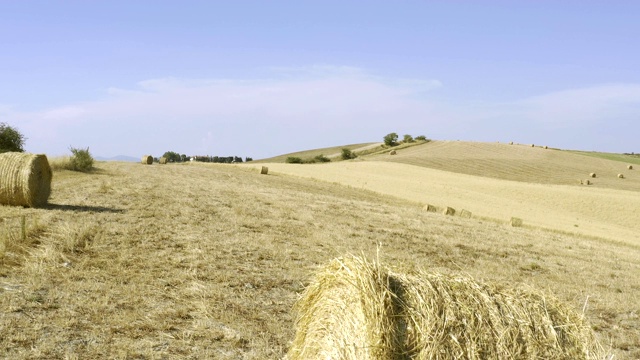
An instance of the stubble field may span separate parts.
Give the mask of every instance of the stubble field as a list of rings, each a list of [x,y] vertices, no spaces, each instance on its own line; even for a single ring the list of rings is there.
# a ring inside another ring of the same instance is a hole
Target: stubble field
[[[42,210],[0,206],[2,233],[0,276],[0,357],[20,359],[203,359],[282,359],[294,335],[293,303],[316,270],[331,259],[348,254],[362,254],[373,259],[379,251],[383,263],[401,272],[421,268],[448,273],[468,273],[480,281],[530,285],[553,293],[587,317],[605,346],[610,346],[618,359],[640,358],[640,248],[632,241],[613,241],[534,228],[511,228],[500,222],[481,218],[464,219],[423,211],[421,199],[393,196],[361,184],[378,181],[369,172],[356,184],[343,185],[347,173],[340,173],[343,180],[327,181],[288,175],[274,167],[266,177],[250,165],[178,164],[144,166],[130,163],[98,163],[99,171],[91,174],[55,172],[50,206]],[[324,172],[328,169],[325,165],[289,165]],[[339,164],[352,171],[364,161]],[[390,163],[400,172],[410,171],[411,166]],[[613,221],[611,228],[625,227]]]

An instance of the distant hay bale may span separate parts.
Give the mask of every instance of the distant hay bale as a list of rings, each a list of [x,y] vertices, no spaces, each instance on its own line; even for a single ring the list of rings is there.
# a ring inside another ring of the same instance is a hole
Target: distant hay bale
[[[592,178],[596,178],[596,174],[595,173],[591,173],[588,175]]]
[[[548,149],[548,145],[547,147],[545,144],[544,149]]]
[[[633,166],[632,165],[628,165],[627,168],[629,170],[633,170]]]
[[[264,166],[262,166],[261,171],[260,173],[264,175],[267,175],[268,173],[268,167]]]
[[[529,145],[532,147],[535,147],[535,145],[533,144]]]
[[[168,161],[166,157],[161,157],[159,160],[159,164],[167,164]]]
[[[591,185],[591,181],[587,179],[587,180],[584,181],[584,185]]]
[[[470,211],[463,209],[462,209],[459,215],[463,218],[471,218],[472,214]]]
[[[391,155],[396,155],[397,154],[396,150],[392,150],[388,153]]]
[[[447,206],[443,212],[444,215],[448,215],[452,216],[455,215],[456,212],[454,208],[448,207]]]
[[[582,179],[578,179],[579,184],[582,185],[583,185],[583,180]]]
[[[480,283],[467,276],[447,275],[423,271],[410,274],[395,273],[379,264],[355,256],[333,260],[316,274],[295,305],[296,317],[296,334],[287,355],[288,360],[342,359],[346,360],[434,359],[603,359],[605,355],[584,317],[552,296],[533,289],[513,288]]]
[[[433,205],[428,204],[424,206],[424,210],[428,211],[429,212],[437,212],[437,208]]]
[[[15,152],[0,153],[0,204],[7,205],[31,207],[37,207],[46,205],[51,192],[52,171],[47,158],[45,154],[31,154]]]
[[[141,160],[141,163],[144,164],[149,165],[153,164],[153,157],[150,155],[144,155]]]
[[[514,144],[512,140],[510,143],[509,141],[509,145],[513,145]]]
[[[523,220],[519,218],[516,217],[512,217],[510,221],[511,226],[514,227],[522,227],[523,223]]]
[[[617,175],[618,178],[623,179],[624,179],[624,175],[620,173],[620,174]]]

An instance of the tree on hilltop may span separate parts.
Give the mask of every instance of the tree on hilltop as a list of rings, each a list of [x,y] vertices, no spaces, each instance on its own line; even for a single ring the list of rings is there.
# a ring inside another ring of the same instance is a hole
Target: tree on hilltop
[[[384,139],[384,144],[388,146],[394,146],[398,145],[398,134],[394,132],[395,133],[390,133],[385,136],[384,135],[383,141]]]
[[[3,122],[0,125],[0,153],[7,152],[24,152],[24,144],[25,138],[19,131]]]

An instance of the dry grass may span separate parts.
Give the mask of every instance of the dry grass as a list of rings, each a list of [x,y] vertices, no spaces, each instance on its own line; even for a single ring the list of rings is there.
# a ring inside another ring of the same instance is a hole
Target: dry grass
[[[305,151],[296,152],[258,160],[254,160],[253,163],[262,163],[266,162],[273,163],[285,163],[288,157],[297,157],[303,159],[310,159],[320,155],[323,155],[333,159],[340,157],[342,148],[346,148],[354,152],[363,150],[367,150],[371,148],[379,147],[381,143],[361,143],[359,144],[355,144],[340,146],[317,149]]]
[[[552,293],[576,312],[584,312],[603,344],[612,346],[618,360],[640,358],[640,270],[638,246],[528,228],[515,228],[478,218],[464,219],[424,211],[420,204],[349,186],[288,176],[274,170],[266,177],[248,165],[190,164],[156,167],[127,163],[98,163],[99,170],[91,174],[63,171],[56,174],[47,208],[25,208],[0,206],[1,246],[4,252],[0,263],[0,358],[17,359],[203,359],[281,359],[294,339],[293,304],[319,266],[347,253],[359,253],[373,259],[380,245],[380,260],[398,272],[411,272],[419,267],[445,274],[463,271],[479,281],[529,285]],[[176,179],[189,179],[190,186],[174,191]],[[24,215],[26,236],[22,237],[21,219]]]
[[[551,149],[547,151],[522,145],[510,146],[506,144],[453,141],[433,141],[408,148],[393,157],[380,155],[366,159],[372,160],[401,163],[457,173],[530,183],[536,183],[558,185],[575,185],[575,180],[595,171],[600,179],[594,187],[625,190],[640,191],[640,174],[629,175],[626,183],[617,182],[616,176],[626,164],[620,161],[627,161],[626,157],[614,160],[591,156],[585,154]]]

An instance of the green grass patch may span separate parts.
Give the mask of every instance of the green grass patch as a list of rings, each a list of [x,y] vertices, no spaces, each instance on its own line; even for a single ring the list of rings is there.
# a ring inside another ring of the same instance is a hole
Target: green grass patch
[[[640,165],[640,154],[632,154],[634,155],[628,154],[613,153],[599,152],[592,152],[571,150],[567,150],[568,152],[577,154],[582,155],[610,160],[628,163],[631,164],[636,164]]]

